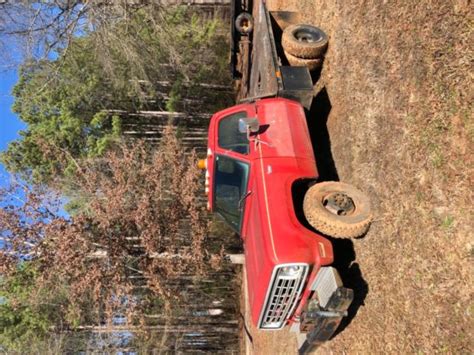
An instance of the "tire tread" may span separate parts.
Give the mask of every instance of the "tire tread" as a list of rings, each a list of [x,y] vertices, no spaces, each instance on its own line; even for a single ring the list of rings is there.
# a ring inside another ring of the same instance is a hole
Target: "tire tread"
[[[312,226],[321,233],[338,238],[356,238],[361,236],[366,233],[371,223],[372,217],[369,200],[367,196],[349,184],[338,182],[322,182],[314,185],[308,190],[305,196],[303,206],[303,211],[308,222]],[[348,217],[337,216],[328,211],[322,204],[322,200],[324,196],[328,191],[339,191],[347,193],[353,200],[356,206],[357,215]]]

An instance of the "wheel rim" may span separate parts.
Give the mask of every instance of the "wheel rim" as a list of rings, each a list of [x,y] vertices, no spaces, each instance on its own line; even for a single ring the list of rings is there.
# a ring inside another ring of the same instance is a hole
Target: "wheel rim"
[[[249,23],[248,19],[244,18],[240,20],[240,28],[241,26],[242,30],[247,31],[250,26],[249,27]]]
[[[322,38],[321,34],[317,32],[310,32],[306,30],[299,30],[294,33],[295,38],[300,42],[304,42],[311,43],[320,41]]]
[[[339,192],[335,192],[325,196],[323,199],[323,204],[326,209],[332,213],[339,216],[344,216],[349,215],[353,213],[355,209],[355,205],[352,199],[347,195],[343,193]]]

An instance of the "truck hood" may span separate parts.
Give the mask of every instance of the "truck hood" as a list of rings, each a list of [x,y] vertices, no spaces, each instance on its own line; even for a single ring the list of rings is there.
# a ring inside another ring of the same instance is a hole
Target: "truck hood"
[[[252,194],[246,203],[244,229],[242,233],[245,245],[248,289],[253,321],[256,325],[265,302],[267,292],[274,267],[279,264],[294,263],[302,263],[324,265],[332,263],[332,246],[328,240],[304,228],[298,221],[293,208],[292,185],[295,180],[302,177],[302,171],[309,177],[316,175],[314,160],[283,158],[263,158],[254,161],[252,166],[253,174],[249,187]]]

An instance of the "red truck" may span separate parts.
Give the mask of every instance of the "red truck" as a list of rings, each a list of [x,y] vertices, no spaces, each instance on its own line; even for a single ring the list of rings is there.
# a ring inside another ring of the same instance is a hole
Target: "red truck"
[[[210,122],[206,166],[206,191],[208,195],[208,208],[219,215],[241,236],[244,246],[249,301],[253,323],[261,330],[278,330],[289,324],[300,337],[299,352],[303,353],[331,337],[340,323],[353,299],[353,291],[343,286],[337,270],[331,266],[334,260],[332,242],[325,236],[340,237],[356,237],[365,233],[369,227],[371,216],[368,200],[364,194],[351,186],[340,182],[319,182],[315,158],[304,110],[311,104],[313,86],[310,71],[322,62],[321,49],[317,58],[303,58],[292,65],[289,60],[284,36],[294,36],[296,46],[300,40],[304,49],[319,41],[314,47],[323,48],[328,42],[323,32],[310,26],[292,24],[297,17],[294,13],[268,11],[263,1],[256,1],[251,9],[240,3],[234,3],[233,53],[239,57],[234,60],[234,73],[240,81],[240,104],[214,114]],[[307,185],[307,191],[302,200],[295,197],[295,186]],[[298,36],[307,37],[303,41]]]

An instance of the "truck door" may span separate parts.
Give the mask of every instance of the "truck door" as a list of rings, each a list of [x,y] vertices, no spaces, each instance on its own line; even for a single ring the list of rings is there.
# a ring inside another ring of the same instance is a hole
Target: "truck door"
[[[240,118],[248,117],[250,111],[243,109],[225,115],[217,121],[217,140],[214,164],[214,208],[237,233],[241,234],[241,228],[246,199],[249,194],[248,185],[250,173],[250,164],[249,157],[251,153],[251,145],[245,133],[239,132],[238,126]]]

